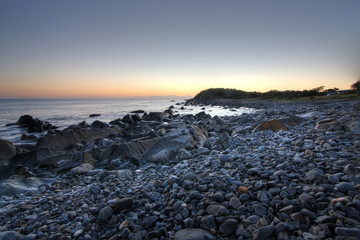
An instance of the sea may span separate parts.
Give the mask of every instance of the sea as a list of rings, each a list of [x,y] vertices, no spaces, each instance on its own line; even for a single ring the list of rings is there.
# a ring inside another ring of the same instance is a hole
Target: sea
[[[22,128],[17,125],[6,126],[12,123],[16,123],[21,115],[30,115],[41,120],[46,121],[56,126],[61,130],[71,125],[85,121],[90,124],[96,120],[107,122],[123,117],[132,111],[137,110],[142,110],[146,112],[155,112],[164,111],[173,105],[176,114],[195,114],[201,111],[204,111],[212,116],[240,115],[244,113],[250,113],[255,111],[254,109],[244,108],[231,109],[217,106],[184,106],[185,99],[173,97],[167,98],[137,98],[125,99],[121,98],[113,99],[0,99],[0,138],[8,140],[16,144],[23,144],[28,142],[20,139],[22,134],[28,134],[26,128]],[[45,134],[46,132],[34,134],[38,137]],[[91,114],[101,114],[97,117],[90,117]]]

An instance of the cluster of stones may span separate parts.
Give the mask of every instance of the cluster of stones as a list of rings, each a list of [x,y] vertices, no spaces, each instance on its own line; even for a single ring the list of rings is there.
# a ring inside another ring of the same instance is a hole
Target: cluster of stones
[[[35,148],[16,155],[10,161],[16,163],[18,175],[27,175],[26,179],[43,179],[53,176],[53,182],[39,184],[33,191],[14,191],[12,196],[3,196],[0,202],[0,239],[174,239],[178,240],[213,239],[305,239],[360,239],[360,162],[359,101],[333,102],[321,105],[276,105],[256,113],[238,116],[212,117],[203,112],[196,115],[172,115],[170,110],[165,113],[151,113],[144,116],[130,115],[112,122],[115,127],[99,122],[91,126],[73,126],[63,132],[40,139]],[[26,163],[25,157],[34,152],[39,156]],[[24,166],[18,170],[20,161]],[[46,153],[48,157],[40,157]]]

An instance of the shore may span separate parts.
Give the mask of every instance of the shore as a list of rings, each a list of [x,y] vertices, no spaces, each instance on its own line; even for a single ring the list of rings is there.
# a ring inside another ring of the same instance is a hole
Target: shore
[[[130,114],[109,124],[97,121],[90,125],[82,123],[60,131],[51,130],[34,145],[14,146],[5,140],[1,142],[0,192],[2,197],[0,203],[0,239],[173,239],[180,240],[203,239],[360,239],[360,100],[332,100],[328,101],[279,102],[275,101],[238,102],[224,101],[215,104],[230,107],[252,107],[260,110],[254,113],[238,116],[212,117],[203,112],[195,115],[176,115],[170,108],[164,112],[153,112],[142,115]]]

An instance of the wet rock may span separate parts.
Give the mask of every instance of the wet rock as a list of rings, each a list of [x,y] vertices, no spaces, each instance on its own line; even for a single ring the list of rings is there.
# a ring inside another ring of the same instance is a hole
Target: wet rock
[[[9,141],[1,139],[0,140],[0,166],[7,165],[10,163],[10,159],[16,154],[16,149],[14,145]]]
[[[169,116],[167,113],[163,112],[151,112],[148,114],[144,114],[143,118],[145,119],[143,120],[150,121],[157,121],[161,122],[162,121]]]
[[[187,229],[183,229],[175,233],[174,240],[213,240],[217,239],[210,233],[202,229],[188,228]]]
[[[57,128],[56,127],[47,122],[31,117],[33,116],[27,115],[22,115],[16,123],[22,127],[27,127],[29,133],[34,132],[41,132],[45,130],[49,130]]]
[[[93,117],[98,117],[102,115],[100,114],[91,114],[88,116],[92,118]]]
[[[39,138],[37,145],[37,149],[63,149],[68,146],[72,144],[78,143],[84,141],[88,141],[97,139],[101,138],[105,138],[112,134],[117,134],[121,131],[116,128],[102,128],[100,129],[81,129],[75,130],[63,131],[55,135],[49,135]]]

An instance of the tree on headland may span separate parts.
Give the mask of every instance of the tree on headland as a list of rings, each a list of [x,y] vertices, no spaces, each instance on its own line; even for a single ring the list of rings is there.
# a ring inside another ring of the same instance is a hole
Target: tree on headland
[[[351,85],[351,89],[356,90],[359,94],[360,90],[360,78],[359,80]]]

